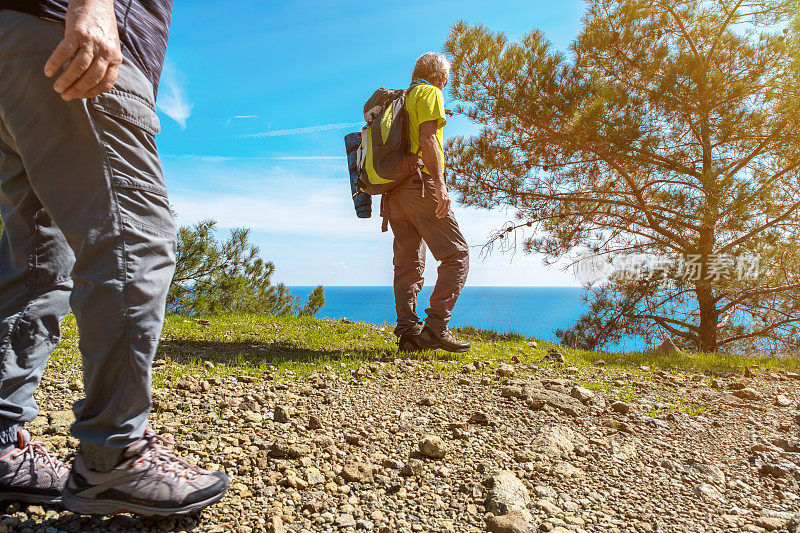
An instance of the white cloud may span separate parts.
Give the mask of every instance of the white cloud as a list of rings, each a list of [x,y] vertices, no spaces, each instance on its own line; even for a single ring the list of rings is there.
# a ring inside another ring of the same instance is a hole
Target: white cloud
[[[392,233],[381,233],[379,214],[380,197],[373,198],[373,215],[371,219],[358,219],[355,214],[345,167],[325,161],[309,161],[297,166],[288,161],[274,166],[245,158],[210,158],[206,156],[166,156],[165,169],[171,201],[177,213],[179,225],[188,225],[207,218],[214,218],[225,235],[230,227],[246,227],[253,230],[253,242],[261,248],[264,257],[275,262],[279,271],[276,278],[297,285],[327,284],[334,285],[392,285]],[[543,265],[540,256],[495,252],[487,257],[480,256],[480,248],[494,231],[513,218],[513,211],[483,210],[455,205],[454,212],[471,250],[470,285],[576,285],[574,277],[556,267]],[[426,271],[426,284],[436,277],[437,262],[429,254]]]
[[[226,123],[226,127],[230,125],[234,120],[243,120],[259,118],[261,117],[258,115],[235,115],[227,120]]]
[[[357,219],[349,199],[345,184],[337,183],[340,187],[330,187],[330,183],[311,180],[292,180],[292,187],[278,187],[271,189],[255,187],[246,193],[218,194],[174,189],[171,198],[182,224],[189,224],[213,216],[222,228],[247,227],[257,231],[287,235],[302,235],[329,236],[333,239],[367,237],[381,231],[373,217],[372,222]],[[301,198],[297,191],[303,191]],[[375,212],[378,206],[374,205]]]
[[[385,284],[385,279],[391,279],[391,233],[381,234],[378,213],[380,198],[374,198],[372,219],[357,219],[344,183],[327,180],[303,180],[292,180],[290,187],[258,187],[247,193],[216,194],[174,189],[171,198],[182,226],[213,216],[221,228],[246,227],[264,235],[255,239],[283,269],[281,275],[296,284],[311,280],[337,284]],[[501,226],[510,217],[498,211],[479,210],[455,206],[455,212],[460,226],[471,248],[470,285],[576,285],[574,277],[554,266],[544,266],[539,256],[495,252],[484,257],[479,251],[493,230]],[[274,244],[288,239],[298,245],[285,257],[273,256]],[[437,263],[429,252],[425,276],[428,284],[435,279]],[[328,242],[332,248],[305,248],[303,242]],[[334,255],[326,268],[318,255],[326,251]],[[304,265],[299,268],[287,268],[296,260]],[[364,261],[366,257],[374,258],[378,267]],[[320,264],[310,275],[308,265]],[[301,199],[296,191],[304,191]],[[354,270],[351,263],[361,265]]]
[[[326,131],[359,127],[363,124],[357,121],[356,123],[342,123],[318,125],[306,127],[271,131],[242,135],[243,138],[263,138],[283,136],[311,134]]]
[[[194,104],[188,100],[182,79],[182,75],[169,60],[165,64],[162,76],[157,103],[157,108],[180,125],[181,129],[186,129],[186,123],[191,114]]]

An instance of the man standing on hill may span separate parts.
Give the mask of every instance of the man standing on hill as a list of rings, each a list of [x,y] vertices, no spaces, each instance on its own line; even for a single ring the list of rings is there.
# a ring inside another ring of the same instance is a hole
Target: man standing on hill
[[[420,153],[424,164],[420,178],[411,178],[387,195],[387,217],[394,235],[394,286],[397,316],[396,334],[399,338],[399,349],[405,351],[414,351],[427,348],[442,349],[452,352],[467,352],[471,345],[456,338],[448,327],[452,310],[465,284],[468,271],[468,247],[451,209],[451,202],[444,176],[443,131],[446,120],[442,90],[448,81],[450,65],[444,56],[430,52],[418,58],[412,76],[412,85],[405,100],[409,118],[410,153]],[[417,296],[422,287],[427,245],[440,264],[437,281],[431,297],[424,328],[416,312]]]
[[[0,213],[6,226],[0,242],[0,500],[58,503],[82,514],[106,514],[125,511],[146,515],[167,515],[192,513],[221,499],[230,483],[224,473],[205,471],[172,455],[164,440],[146,427],[151,404],[151,366],[162,327],[166,296],[174,270],[176,235],[154,139],[160,128],[154,105],[169,32],[172,0],[0,0]],[[49,355],[60,340],[60,323],[71,307],[78,324],[83,365],[85,398],[75,403],[72,433],[81,443],[71,470],[41,443],[33,442],[23,425],[38,415],[34,395]]]

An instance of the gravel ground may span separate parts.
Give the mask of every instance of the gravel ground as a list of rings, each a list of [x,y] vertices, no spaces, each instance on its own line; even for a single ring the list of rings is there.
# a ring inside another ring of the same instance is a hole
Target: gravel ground
[[[330,366],[308,375],[227,376],[198,381],[186,375],[172,388],[155,390],[151,426],[176,440],[178,452],[206,467],[223,469],[233,477],[230,493],[219,504],[196,517],[156,521],[125,515],[102,519],[78,516],[63,510],[4,503],[0,509],[0,532],[5,531],[319,531],[500,531],[603,532],[800,531],[800,423],[798,412],[800,375],[756,369],[738,374],[703,375],[599,366],[577,368],[547,361],[532,365],[471,362],[443,374],[436,363],[405,359],[366,363],[353,372],[337,373]],[[49,367],[38,395],[43,414],[32,423],[32,432],[66,457],[76,442],[68,434],[72,404],[81,394],[75,371]]]

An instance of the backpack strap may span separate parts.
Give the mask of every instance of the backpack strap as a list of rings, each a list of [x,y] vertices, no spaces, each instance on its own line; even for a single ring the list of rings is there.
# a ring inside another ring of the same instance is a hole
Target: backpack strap
[[[418,159],[418,163],[416,171],[418,176],[423,184],[422,191],[422,196],[425,197],[424,182],[422,169],[424,166],[424,162],[421,157],[422,153],[421,144],[417,150],[414,154]],[[410,92],[416,87],[422,85],[429,85],[433,86],[434,85],[423,78],[414,78],[411,83],[408,89],[405,90],[405,96],[407,97]]]
[[[380,214],[382,221],[381,229],[383,233],[387,232],[389,223],[388,214],[388,193],[381,194],[380,210]]]

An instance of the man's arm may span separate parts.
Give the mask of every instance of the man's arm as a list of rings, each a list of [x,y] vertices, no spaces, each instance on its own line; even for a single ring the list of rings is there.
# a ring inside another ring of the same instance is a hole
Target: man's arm
[[[435,193],[438,201],[435,213],[438,218],[443,218],[449,213],[451,202],[445,181],[442,165],[442,155],[438,145],[436,134],[438,127],[438,120],[424,121],[420,126],[420,147],[422,152],[421,156],[424,163],[433,178],[435,187]]]
[[[52,78],[67,62],[68,65],[54,83],[54,88],[66,101],[97,96],[111,89],[116,81],[119,67],[123,60],[118,32],[113,0],[70,0],[66,13],[64,38],[45,64],[45,74]]]

